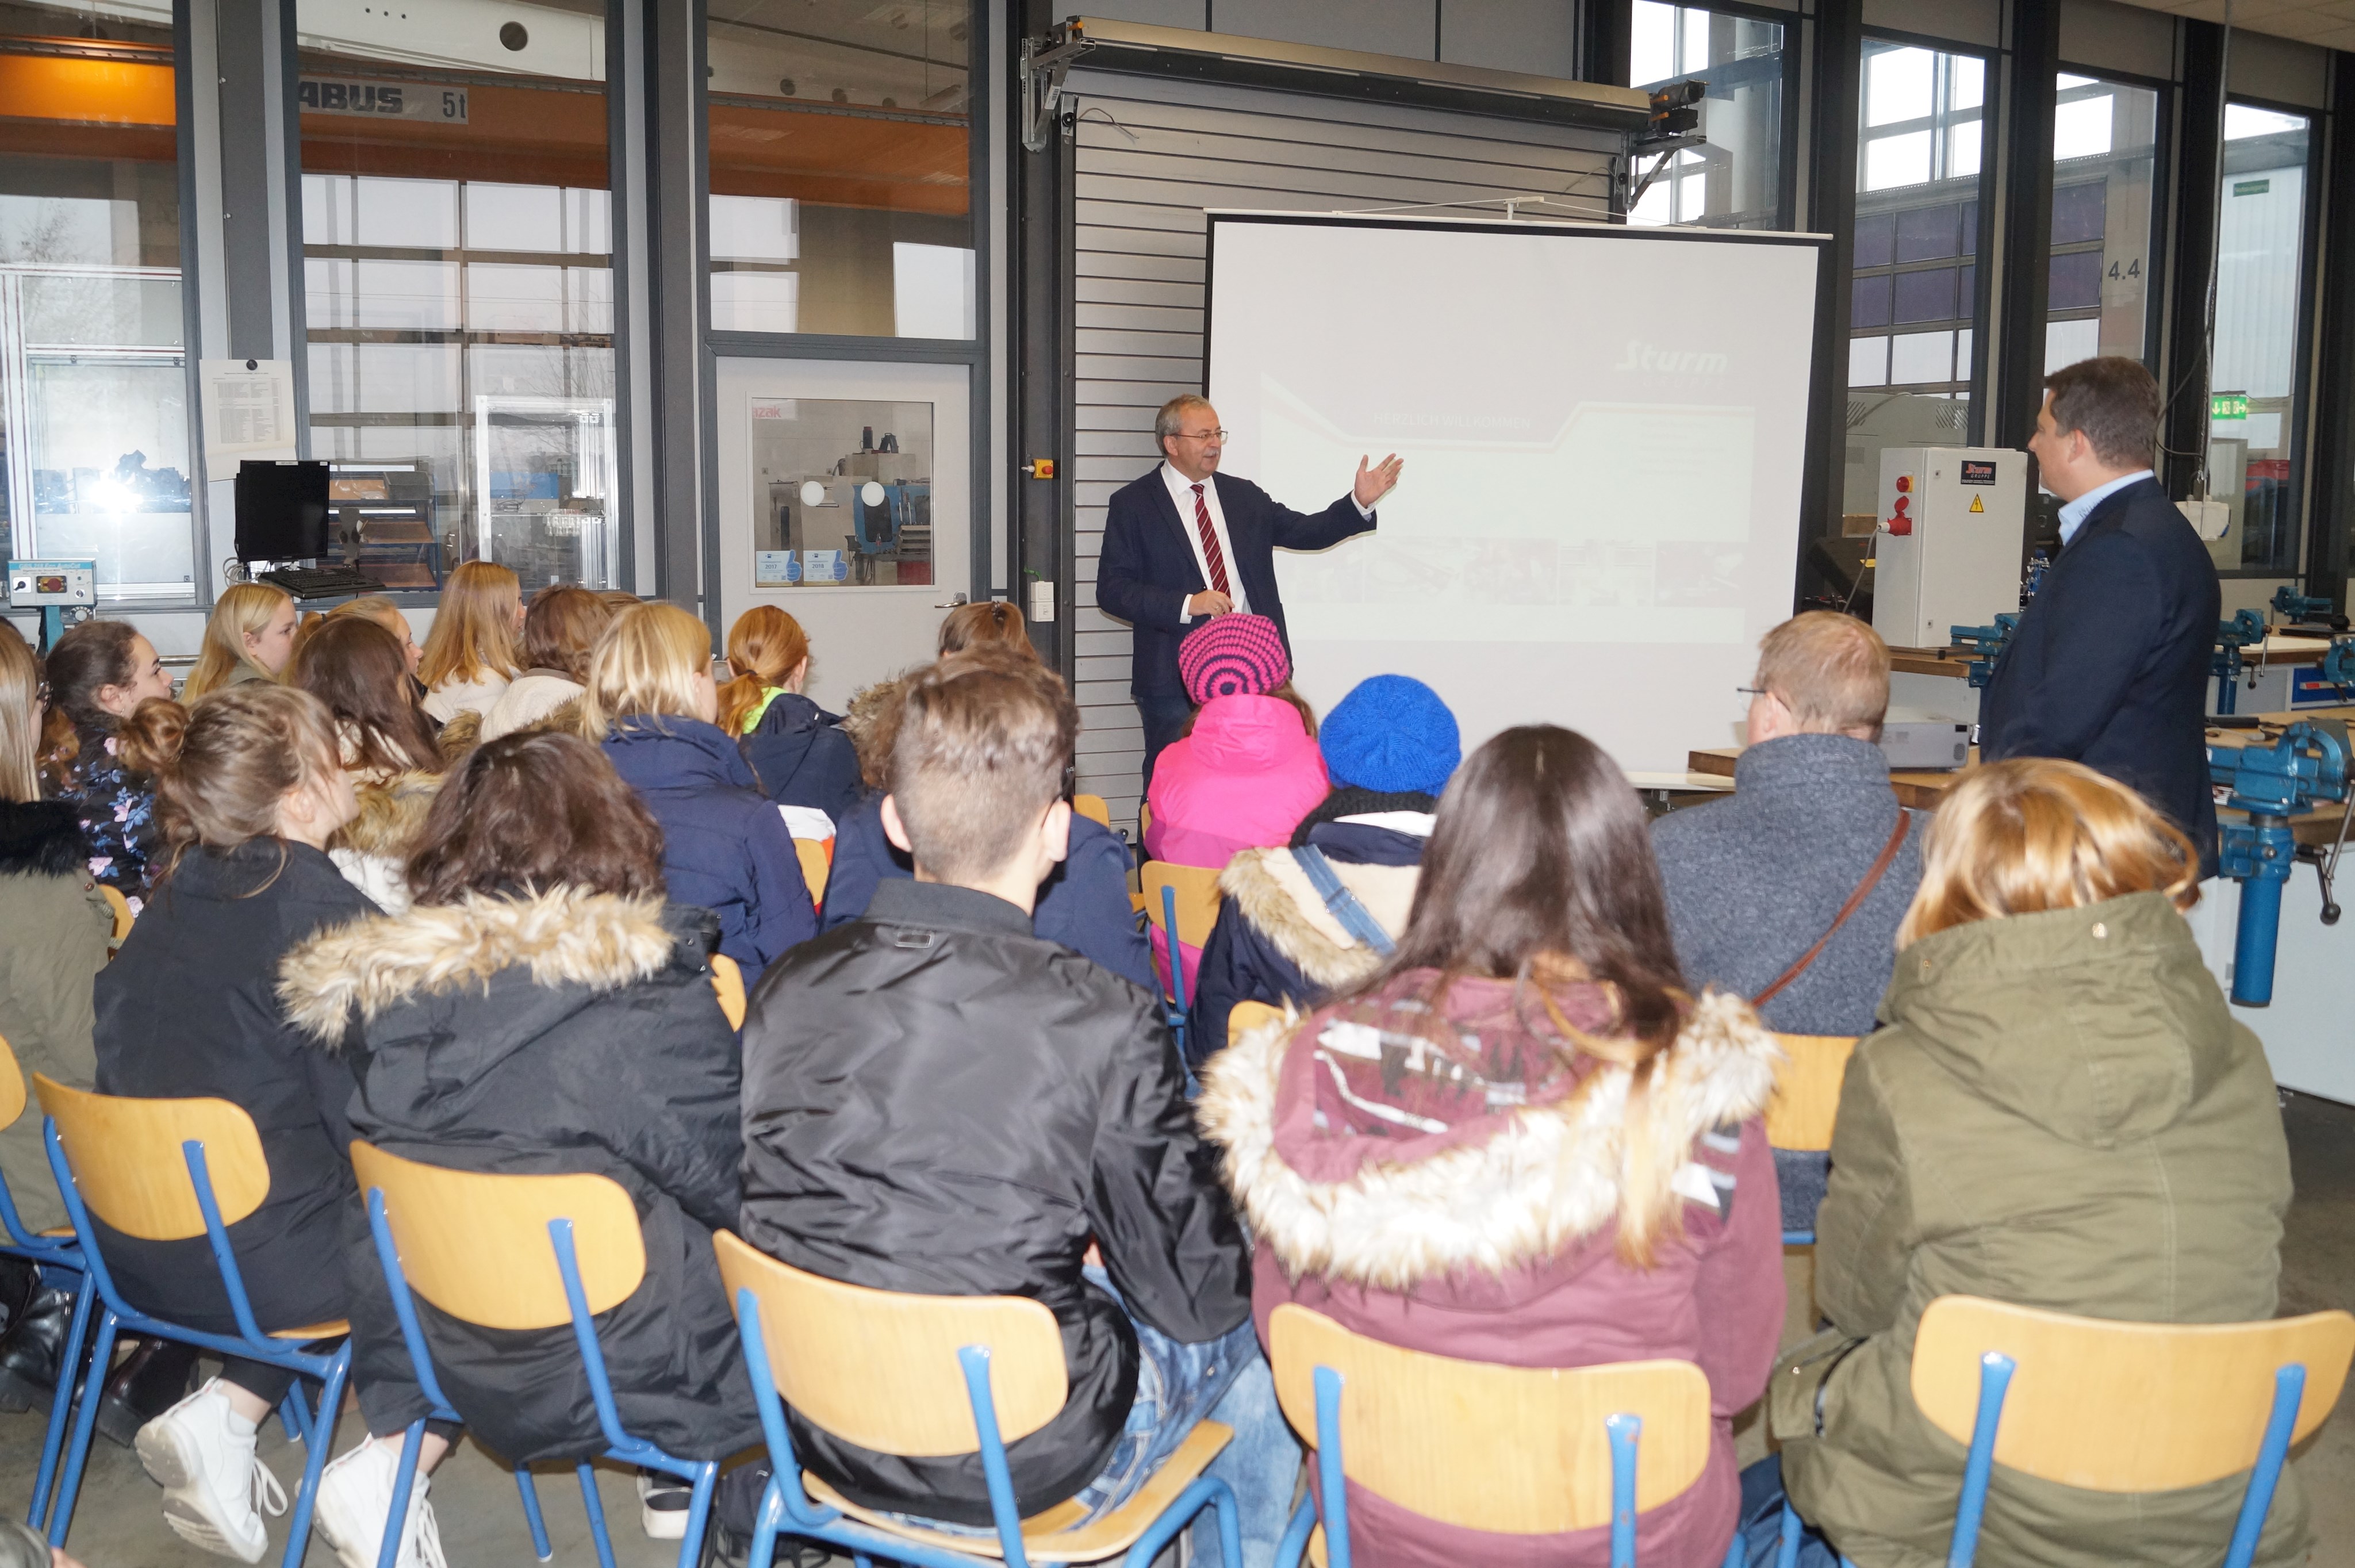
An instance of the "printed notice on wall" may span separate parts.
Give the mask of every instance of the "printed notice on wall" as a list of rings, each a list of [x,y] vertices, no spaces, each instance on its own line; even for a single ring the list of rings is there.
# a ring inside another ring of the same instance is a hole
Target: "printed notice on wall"
[[[199,367],[208,466],[214,477],[227,477],[239,461],[297,458],[291,362],[283,359],[203,359]]]

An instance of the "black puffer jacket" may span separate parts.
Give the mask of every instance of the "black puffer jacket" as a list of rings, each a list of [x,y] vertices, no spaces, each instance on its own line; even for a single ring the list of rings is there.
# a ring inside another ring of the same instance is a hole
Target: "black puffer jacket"
[[[1208,1342],[1245,1322],[1250,1311],[1249,1253],[1218,1178],[1215,1154],[1197,1136],[1174,1043],[1148,993],[1032,932],[1020,909],[986,893],[935,883],[885,880],[864,917],[787,953],[757,987],[745,1025],[745,1193],[740,1233],[790,1265],[855,1285],[918,1294],[1024,1296],[1047,1305],[1061,1324],[1070,1391],[1061,1413],[1007,1449],[1017,1499],[1024,1515],[1068,1499],[1099,1472],[1135,1398],[1138,1354],[1129,1314],[1182,1342]],[[862,1450],[793,1421],[800,1457],[856,1501],[974,1525],[990,1520],[979,1457],[908,1460]],[[1092,1236],[1127,1308],[1082,1281],[1082,1260]]]
[[[825,711],[815,701],[793,692],[781,692],[771,699],[757,724],[741,740],[739,748],[758,776],[762,793],[779,804],[822,809],[837,823],[859,802],[864,792],[856,753],[850,737],[837,727],[841,716]]]
[[[289,954],[279,984],[289,1015],[329,1060],[350,1060],[359,1080],[351,1119],[358,1135],[394,1155],[472,1171],[603,1174],[632,1194],[643,1231],[647,1269],[639,1288],[596,1322],[623,1428],[682,1457],[722,1457],[759,1442],[758,1422],[712,1249],[711,1231],[733,1223],[739,1195],[738,1052],[705,964],[718,924],[708,911],[565,889],[524,899],[474,899],[353,923]],[[585,1457],[605,1447],[570,1329],[497,1331],[459,1323],[419,1298],[418,1310],[444,1392],[481,1441],[510,1461]],[[397,1332],[369,1333],[390,1297],[355,1290],[356,1381],[367,1382],[371,1342],[403,1360]],[[363,1226],[354,1235],[353,1279],[380,1278]]]

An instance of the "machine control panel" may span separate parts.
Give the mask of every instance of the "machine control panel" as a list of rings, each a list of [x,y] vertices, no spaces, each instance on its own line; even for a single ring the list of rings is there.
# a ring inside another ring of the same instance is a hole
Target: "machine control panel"
[[[7,564],[8,603],[16,608],[94,604],[95,561],[90,560],[10,560]]]

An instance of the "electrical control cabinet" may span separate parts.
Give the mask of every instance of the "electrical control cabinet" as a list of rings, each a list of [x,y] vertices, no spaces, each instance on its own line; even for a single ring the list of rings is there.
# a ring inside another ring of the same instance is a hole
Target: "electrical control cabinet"
[[[1996,613],[2019,610],[2028,461],[2024,452],[1987,448],[1889,447],[1881,453],[1873,593],[1873,626],[1892,647],[1941,648],[1949,645],[1952,626],[1988,624]]]

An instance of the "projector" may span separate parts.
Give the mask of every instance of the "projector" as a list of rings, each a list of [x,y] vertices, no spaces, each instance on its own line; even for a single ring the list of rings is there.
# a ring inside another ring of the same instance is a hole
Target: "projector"
[[[1879,743],[1892,771],[1945,771],[1961,768],[1967,762],[1970,725],[1949,720],[1887,720]]]

